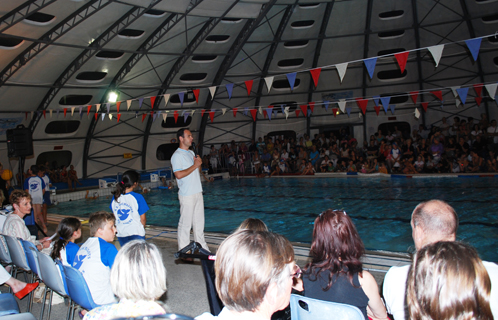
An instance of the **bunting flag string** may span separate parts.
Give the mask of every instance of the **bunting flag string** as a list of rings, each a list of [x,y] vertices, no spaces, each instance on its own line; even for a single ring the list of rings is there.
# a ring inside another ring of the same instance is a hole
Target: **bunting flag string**
[[[317,85],[318,87],[318,82],[321,71],[321,68],[316,68],[311,70],[310,71],[311,75],[316,89]]]

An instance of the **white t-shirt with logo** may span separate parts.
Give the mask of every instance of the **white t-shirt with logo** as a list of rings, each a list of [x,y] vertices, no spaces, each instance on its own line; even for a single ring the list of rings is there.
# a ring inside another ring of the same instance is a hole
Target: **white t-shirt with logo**
[[[140,219],[140,216],[146,213],[149,209],[149,208],[142,195],[134,192],[129,192],[119,197],[117,201],[113,199],[110,205],[110,207],[116,218],[117,237],[125,237],[134,235],[145,236],[145,231]]]

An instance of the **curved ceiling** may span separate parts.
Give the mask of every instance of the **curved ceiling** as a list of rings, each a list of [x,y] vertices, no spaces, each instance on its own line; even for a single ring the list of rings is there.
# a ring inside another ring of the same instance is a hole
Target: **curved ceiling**
[[[199,135],[199,141],[207,144],[256,138],[270,131],[290,129],[305,133],[316,127],[338,123],[351,123],[362,127],[362,135],[369,133],[369,114],[362,118],[328,113],[322,104],[324,100],[336,101],[341,98],[405,95],[409,92],[497,82],[498,78],[498,39],[486,36],[495,34],[498,24],[498,0],[361,0],[339,1],[243,0],[86,0],[80,1],[58,0],[2,0],[0,7],[0,112],[3,119],[21,117],[19,121],[32,129],[36,148],[43,150],[55,145],[69,145],[78,151],[77,158],[84,176],[88,177],[132,167],[139,169],[160,167],[165,164],[152,156],[159,145],[171,140],[178,129],[163,127],[162,116],[194,112],[189,127]],[[246,108],[305,104],[312,101],[318,103],[312,117],[302,118],[291,114],[287,120],[280,114],[270,122],[260,114],[254,122],[251,114],[242,112]],[[410,51],[405,73],[401,74],[392,54],[446,43],[438,68],[428,50]],[[62,119],[82,120],[76,133],[61,135],[47,133],[47,125],[56,119]],[[473,60],[463,40],[484,36],[477,61]],[[486,98],[482,105],[466,112],[495,114],[496,105]],[[116,91],[122,104],[118,123],[115,102],[107,113],[108,93]],[[363,65],[363,58],[378,57],[372,79]],[[403,101],[395,107],[397,113],[413,114],[413,105]],[[348,67],[342,83],[334,65],[347,62]],[[322,68],[318,85],[314,85],[308,69]],[[286,74],[297,72],[294,90],[290,90]],[[454,106],[454,96],[446,89],[443,99]],[[274,81],[270,91],[263,80],[274,76]],[[431,124],[440,118],[439,112],[436,117],[420,119]],[[216,110],[212,122],[208,111],[201,117],[202,110]],[[248,96],[246,80],[255,80]],[[200,88],[197,104],[191,92]],[[182,106],[178,96],[179,92],[186,92]],[[230,99],[226,84],[234,84]],[[208,88],[217,86],[214,100]],[[231,114],[234,107],[239,111],[235,119]],[[425,95],[418,98],[424,101],[433,101]],[[94,116],[97,105],[102,105],[98,115]],[[131,158],[123,159],[123,153],[131,153]],[[165,106],[164,94],[170,95]],[[64,109],[73,115],[63,115]],[[87,116],[87,105],[92,108]],[[231,116],[223,115],[222,108]],[[153,103],[149,97],[157,97]]]

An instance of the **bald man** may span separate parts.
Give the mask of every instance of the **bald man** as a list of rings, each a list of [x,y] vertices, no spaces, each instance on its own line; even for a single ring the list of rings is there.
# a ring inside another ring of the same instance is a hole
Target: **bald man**
[[[455,241],[459,220],[455,210],[446,202],[439,200],[431,200],[420,204],[413,210],[411,221],[412,235],[417,251],[430,244],[441,241]],[[404,320],[409,318],[407,316],[408,312],[406,302],[406,282],[408,275],[410,264],[402,267],[392,267],[387,273],[384,280],[383,289],[383,293],[388,313],[392,314],[395,320]],[[483,261],[485,267],[490,277],[492,287],[491,291],[490,304],[494,318],[498,320],[498,266],[494,263]]]

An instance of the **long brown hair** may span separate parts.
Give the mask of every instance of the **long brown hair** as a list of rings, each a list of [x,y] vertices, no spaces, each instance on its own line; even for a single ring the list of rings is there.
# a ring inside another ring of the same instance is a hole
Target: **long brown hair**
[[[315,219],[312,242],[310,253],[312,261],[306,265],[305,272],[309,274],[310,280],[315,281],[319,273],[327,270],[330,271],[329,280],[328,284],[324,291],[330,290],[335,280],[334,276],[343,273],[347,275],[351,284],[353,285],[353,275],[363,271],[360,259],[365,250],[364,245],[351,218],[347,215],[345,211],[329,209],[322,213]]]
[[[445,320],[449,319],[460,320],[468,320],[472,319],[487,320],[493,319],[490,307],[491,282],[487,272],[475,249],[466,244],[454,241],[440,242],[429,245],[418,251],[412,264],[407,283],[407,301],[410,318],[414,320],[433,319]]]

